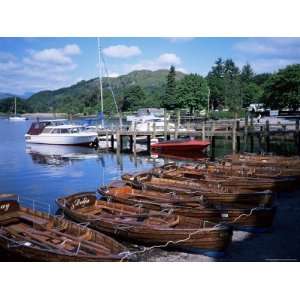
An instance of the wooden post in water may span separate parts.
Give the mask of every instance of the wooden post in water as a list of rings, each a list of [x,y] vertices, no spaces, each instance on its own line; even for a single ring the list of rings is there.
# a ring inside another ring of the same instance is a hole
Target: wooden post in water
[[[129,149],[130,153],[133,153],[133,135],[129,135]]]
[[[203,121],[202,126],[202,140],[205,140],[206,135],[205,130],[205,125],[206,127],[205,121]]]
[[[297,153],[300,154],[300,135],[299,128],[300,130],[299,123],[299,119],[296,120],[295,129],[295,144],[297,148]]]
[[[153,122],[153,130],[152,137],[153,139],[156,138],[156,124],[157,123]]]
[[[244,132],[244,152],[248,151],[247,150],[248,142],[248,125],[249,117],[248,119],[248,114],[246,111],[245,117]]]
[[[175,130],[174,139],[178,139],[178,130],[180,126],[180,111],[178,108],[176,116],[176,123]]]
[[[151,152],[151,136],[149,133],[147,136],[147,151],[149,155]]]
[[[210,158],[213,162],[215,159],[215,138],[217,138],[213,135],[212,134],[211,141],[211,146],[210,144],[211,148],[211,156]]]
[[[266,152],[269,153],[270,151],[270,127],[269,120],[266,120],[266,124],[265,128],[266,130],[265,134],[266,148]]]
[[[106,149],[110,148],[109,147],[109,143],[108,130],[106,130]]]
[[[111,149],[113,152],[114,148],[114,135],[112,130],[111,133],[111,137],[110,135],[111,143]]]
[[[239,154],[240,150],[240,122],[238,119],[236,122],[236,144],[237,142],[236,148],[236,150]]]
[[[136,125],[134,122],[134,126],[133,139],[133,153],[135,157],[136,155]]]
[[[121,148],[120,133],[118,129],[116,132],[116,140],[117,146],[116,144],[117,150],[117,155],[120,155],[121,149]]]
[[[237,151],[236,146],[236,125],[237,125],[235,120],[233,121],[232,130],[232,152],[235,153],[236,153],[236,149]]]
[[[253,116],[251,113],[250,120],[250,152],[253,153],[254,151],[254,129]]]
[[[164,109],[164,140],[167,140],[167,116],[166,109]]]

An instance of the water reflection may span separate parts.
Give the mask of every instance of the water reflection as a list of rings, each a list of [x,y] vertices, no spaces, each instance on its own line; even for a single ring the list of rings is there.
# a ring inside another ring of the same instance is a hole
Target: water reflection
[[[33,163],[44,165],[64,166],[70,163],[73,163],[80,160],[93,159],[99,160],[104,162],[102,158],[102,154],[97,152],[93,149],[87,147],[73,146],[51,145],[35,144],[31,144],[26,146],[26,151],[31,157]]]

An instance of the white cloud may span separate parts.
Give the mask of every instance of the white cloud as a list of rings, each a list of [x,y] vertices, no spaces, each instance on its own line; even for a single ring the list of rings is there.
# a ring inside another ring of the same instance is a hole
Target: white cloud
[[[74,44],[69,44],[71,45],[67,45],[63,48],[54,48],[46,49],[39,51],[32,51],[34,50],[29,51],[31,55],[30,59],[27,59],[27,62],[34,61],[40,62],[44,62],[58,64],[71,64],[73,59],[69,56],[81,54],[80,53],[80,49],[78,45]]]
[[[113,46],[109,46],[109,47],[103,49],[103,53],[107,56],[115,58],[126,58],[140,55],[142,53],[139,47],[135,46],[117,45]]]
[[[126,65],[125,68],[126,72],[130,72],[136,70],[152,70],[152,71],[156,70],[169,68],[172,65],[176,66],[180,66],[182,62],[181,61],[180,57],[173,53],[163,53],[158,57],[151,60],[144,60],[138,63],[130,65]]]
[[[238,60],[242,61],[246,61],[250,63],[255,71],[259,73],[264,72],[272,72],[284,67],[290,64],[300,63],[300,38],[249,38],[235,44],[233,48],[236,52],[238,56]]]
[[[109,77],[111,77],[115,78],[120,76],[120,74],[116,72],[109,72]]]
[[[73,56],[80,54],[80,48],[75,44],[69,44],[62,48],[50,48],[37,51],[32,49],[27,51],[28,54],[24,57],[18,59],[11,54],[0,52],[0,91],[16,93],[22,94],[27,91],[31,91],[35,92],[44,89],[56,89],[73,83],[72,77],[73,75],[72,71],[77,67],[76,63],[73,60]]]

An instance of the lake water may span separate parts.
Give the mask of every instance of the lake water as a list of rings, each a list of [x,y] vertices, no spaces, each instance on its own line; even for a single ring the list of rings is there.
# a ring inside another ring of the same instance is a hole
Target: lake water
[[[145,170],[150,168],[155,165],[164,163],[167,160],[159,159],[153,159],[148,156],[136,156],[123,154],[119,157],[115,154],[110,152],[100,153],[92,149],[80,147],[25,144],[24,135],[31,124],[31,121],[21,122],[11,122],[6,119],[0,119],[0,193],[14,193],[20,195],[21,199],[26,200],[26,204],[31,206],[33,204],[29,200],[34,200],[36,208],[43,210],[48,210],[49,206],[52,213],[56,212],[57,208],[55,201],[56,198],[78,192],[85,191],[95,191],[100,185],[107,184],[111,181],[119,179],[123,173]],[[215,153],[216,157],[220,157],[231,152],[231,140],[222,139],[216,141],[216,148]],[[281,153],[286,151],[293,153],[295,148],[287,143],[279,145],[273,142],[273,151]],[[263,146],[255,142],[255,150],[262,150]],[[243,143],[240,148],[243,150]]]

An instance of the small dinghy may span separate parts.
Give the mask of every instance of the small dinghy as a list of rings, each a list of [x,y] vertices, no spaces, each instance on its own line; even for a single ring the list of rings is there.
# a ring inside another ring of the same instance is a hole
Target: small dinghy
[[[0,248],[10,254],[22,257],[26,259],[37,261],[119,261],[123,258],[127,251],[126,247],[109,237],[103,234],[67,220],[52,216],[45,213],[20,206],[18,200],[18,196],[10,194],[0,194]]]
[[[231,227],[226,226],[205,221],[198,219],[146,210],[141,208],[117,203],[112,203],[101,200],[97,200],[96,193],[79,193],[58,199],[57,203],[67,216],[78,222],[89,222],[91,227],[111,235],[127,240],[146,245],[158,245],[164,247],[175,248],[190,252],[195,252],[213,256],[218,256],[222,255],[231,241],[232,233]]]
[[[200,153],[205,149],[207,148],[210,143],[209,141],[191,140],[174,140],[170,141],[165,141],[154,144],[151,145],[151,150],[157,153],[173,154],[177,154],[196,153],[194,152]]]

